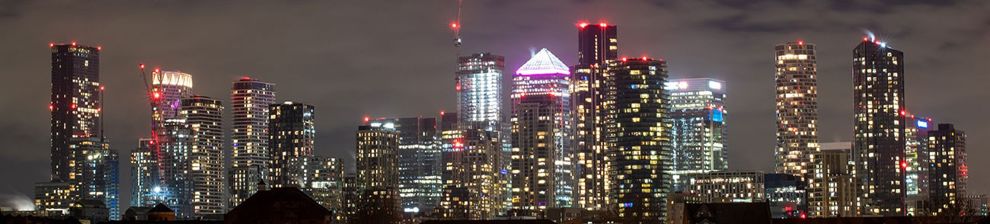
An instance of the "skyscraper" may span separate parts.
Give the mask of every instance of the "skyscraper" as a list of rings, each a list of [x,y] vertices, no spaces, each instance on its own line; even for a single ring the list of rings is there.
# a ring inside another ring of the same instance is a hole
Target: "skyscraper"
[[[513,114],[512,119],[511,137],[512,146],[511,161],[513,209],[522,215],[540,215],[548,208],[571,207],[573,178],[572,152],[569,133],[571,132],[570,117],[570,95],[569,91],[570,77],[570,69],[546,49],[542,49],[516,71],[516,75],[513,79],[512,110]]]
[[[186,162],[176,158],[167,158],[174,155],[170,155],[163,153],[170,150],[163,147],[171,144],[168,139],[174,138],[165,129],[165,124],[167,120],[177,118],[181,105],[181,100],[187,98],[192,95],[193,80],[190,74],[173,71],[163,71],[159,69],[155,69],[152,73],[151,91],[152,127],[152,134],[153,144],[151,146],[152,157],[156,160],[157,169],[152,169],[152,176],[159,178],[159,185],[164,185],[169,178],[174,178],[166,175],[175,175],[175,173],[167,174],[168,170],[185,169],[176,166],[181,165],[176,163],[169,163],[166,161],[177,161]],[[144,206],[153,206],[154,204],[141,205]],[[176,151],[175,148],[170,151]],[[180,155],[184,157],[187,155]]]
[[[257,191],[258,182],[263,180],[267,176],[269,159],[268,148],[268,142],[269,138],[268,127],[269,106],[275,103],[275,84],[264,82],[248,77],[244,77],[233,83],[231,99],[232,110],[233,114],[232,141],[233,146],[231,162],[231,169],[229,173],[231,208],[239,204]]]
[[[75,149],[80,147],[73,145],[73,141],[79,139],[102,138],[102,121],[101,116],[103,87],[100,83],[99,67],[100,63],[100,48],[73,44],[50,44],[51,56],[51,101],[49,107],[51,114],[51,179],[72,182],[76,175],[71,174],[72,162],[79,155]]]
[[[400,208],[401,201],[399,197],[398,149],[399,137],[394,123],[373,121],[359,127],[356,133],[356,165],[357,175],[356,180],[359,199],[356,217],[353,223],[390,223],[397,222],[400,218],[401,213]]]
[[[188,151],[188,180],[191,184],[190,198],[181,202],[190,204],[194,216],[199,219],[215,219],[221,217],[226,211],[226,201],[224,189],[224,158],[223,154],[224,136],[222,124],[223,107],[221,101],[205,96],[193,96],[181,100],[180,114],[185,120],[190,133]]]
[[[410,117],[394,119],[399,135],[399,189],[403,211],[407,214],[414,215],[431,214],[441,198],[442,188],[441,174],[442,170],[442,163],[440,134],[437,130],[437,122],[436,118]]]
[[[501,86],[504,67],[504,57],[485,52],[481,52],[467,56],[460,57],[456,74],[456,84],[455,88],[458,94],[458,114],[460,118],[461,125],[493,131],[500,131],[502,92]]]
[[[152,142],[151,138],[141,138],[138,142],[138,146],[130,153],[131,175],[131,187],[130,206],[142,206],[152,202],[154,200],[151,197],[154,192],[154,187],[159,183],[158,179],[152,176],[152,170],[157,168],[157,162],[152,155],[151,146]]]
[[[928,215],[929,199],[928,177],[929,153],[927,141],[930,128],[935,126],[931,119],[923,117],[915,119],[915,115],[907,115],[910,120],[906,125],[905,132],[906,137],[905,150],[905,160],[907,164],[905,180],[906,199],[907,214],[915,216],[922,215]]]
[[[287,101],[281,104],[274,104],[270,106],[269,113],[268,131],[270,138],[268,142],[271,161],[269,165],[269,183],[273,188],[286,187],[305,187],[308,183],[305,172],[304,162],[314,156],[315,139],[316,135],[315,122],[315,106]]]
[[[612,194],[616,200],[618,217],[625,222],[658,222],[663,219],[666,211],[666,197],[670,184],[671,158],[670,131],[672,127],[668,121],[669,117],[670,103],[668,94],[664,89],[668,74],[666,62],[647,58],[629,58],[610,63],[607,85],[608,116],[607,127],[608,146],[614,151],[609,154],[612,159],[611,168],[613,173]]]
[[[99,56],[101,48],[78,45],[74,42],[70,44],[50,44],[51,58],[51,100],[49,107],[51,114],[51,184],[40,184],[41,191],[52,190],[50,197],[36,199],[36,202],[48,202],[38,206],[47,209],[68,209],[59,206],[69,206],[73,203],[82,200],[97,200],[103,202],[109,210],[111,220],[119,220],[118,189],[118,155],[110,148],[109,144],[104,138],[102,126],[102,100],[104,87],[99,83]],[[52,187],[64,184],[68,184],[68,188]],[[60,190],[67,190],[65,195],[59,194]]]
[[[853,159],[855,163],[854,175],[857,179],[859,199],[863,215],[881,215],[890,216],[903,215],[905,211],[905,186],[904,182],[905,172],[905,138],[904,75],[903,52],[891,48],[878,40],[865,38],[853,51],[854,125],[854,134]]]
[[[812,216],[819,216],[822,209],[821,198],[821,186],[815,178],[819,177],[814,174],[816,163],[815,154],[819,151],[817,125],[818,116],[817,107],[817,76],[816,45],[799,40],[780,44],[775,47],[776,112],[777,118],[777,142],[775,150],[776,166],[776,172],[798,176],[808,183],[810,206],[810,212]]]
[[[929,131],[927,144],[930,151],[928,156],[930,162],[929,167],[929,195],[931,215],[938,216],[966,214],[967,205],[965,201],[967,196],[966,192],[968,176],[966,145],[966,136],[963,131],[955,129],[953,124],[938,124],[938,129]]]
[[[665,88],[670,94],[671,109],[670,114],[670,119],[673,126],[671,138],[672,156],[672,181],[674,191],[681,191],[686,184],[686,179],[683,175],[716,171],[725,171],[728,167],[728,154],[726,148],[726,139],[727,131],[725,119],[727,114],[725,108],[725,102],[726,94],[724,81],[706,78],[698,78],[696,79],[672,79],[665,84]]]
[[[574,66],[571,80],[572,116],[574,129],[572,135],[576,161],[577,165],[574,171],[576,176],[575,193],[575,206],[592,210],[604,210],[609,208],[612,203],[610,192],[611,182],[604,129],[606,125],[606,106],[605,93],[606,69],[609,63],[617,59],[617,39],[616,26],[603,23],[595,25],[580,22],[578,33],[579,50],[578,54],[579,64]]]
[[[190,201],[192,197],[194,185],[190,171],[191,159],[191,152],[193,133],[184,115],[179,117],[165,120],[158,136],[162,139],[154,140],[157,144],[152,144],[152,156],[158,169],[153,170],[153,177],[155,170],[159,170],[159,182],[152,186],[152,192],[145,204],[140,206],[151,206],[162,203],[175,211],[177,219],[191,219],[195,217]],[[160,151],[158,157],[154,151]]]

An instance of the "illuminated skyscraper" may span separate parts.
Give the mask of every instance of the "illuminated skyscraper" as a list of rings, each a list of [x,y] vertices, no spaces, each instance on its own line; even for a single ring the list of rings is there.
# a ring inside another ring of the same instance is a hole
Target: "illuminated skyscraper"
[[[152,134],[153,144],[151,145],[152,157],[158,161],[158,165],[157,170],[152,170],[154,176],[160,179],[159,185],[164,184],[170,177],[158,173],[171,169],[181,169],[183,168],[172,167],[180,164],[170,164],[166,162],[170,160],[175,161],[175,158],[167,158],[169,155],[162,153],[170,150],[162,148],[169,144],[170,137],[164,127],[167,120],[177,118],[181,105],[181,100],[190,97],[192,94],[193,83],[191,75],[186,73],[171,71],[163,71],[156,68],[152,73],[151,93],[152,119]],[[155,204],[149,204],[141,206],[152,206]]]
[[[863,215],[873,215],[896,216],[905,214],[905,170],[906,166],[905,155],[906,137],[905,133],[904,80],[903,52],[888,47],[877,39],[865,38],[853,51],[854,107],[854,136],[853,157],[858,187],[859,202]]]
[[[777,118],[777,142],[775,150],[776,172],[798,176],[808,183],[810,211],[811,216],[821,216],[822,200],[821,186],[816,178],[821,178],[814,173],[816,165],[815,154],[819,151],[817,125],[818,116],[817,107],[817,76],[816,45],[799,41],[780,44],[775,47],[776,112]]]
[[[356,180],[359,199],[356,216],[352,223],[393,223],[398,221],[401,217],[399,189],[398,155],[399,145],[399,135],[393,122],[387,122],[373,121],[368,124],[359,126],[356,136],[356,165],[357,175]]]
[[[575,191],[575,206],[591,210],[604,210],[609,208],[611,203],[610,190],[611,183],[604,129],[605,128],[606,106],[604,85],[607,64],[617,59],[617,39],[616,26],[603,23],[595,25],[580,23],[578,35],[579,49],[578,55],[580,64],[574,66],[570,88],[572,100],[572,115],[574,129],[572,135],[576,161],[577,165],[574,170],[576,178]]]
[[[70,44],[50,44],[51,56],[51,101],[49,107],[51,114],[51,179],[71,182],[75,179],[71,173],[72,165],[71,164],[78,154],[73,148],[79,148],[72,144],[75,139],[102,138],[101,118],[102,100],[102,87],[100,83],[99,67],[100,63],[100,48],[78,45],[74,42]]]
[[[131,187],[130,206],[135,207],[142,206],[152,202],[154,200],[151,197],[155,186],[159,183],[158,179],[152,176],[152,170],[157,168],[156,161],[152,155],[151,147],[152,141],[150,138],[141,138],[138,142],[138,146],[130,153],[131,175]]]
[[[152,190],[151,195],[147,195],[146,204],[141,206],[149,206],[162,203],[175,211],[177,219],[191,219],[195,216],[190,202],[194,187],[190,170],[192,138],[193,134],[184,116],[165,120],[160,129],[159,139],[154,141],[161,141],[151,145],[152,156],[158,169],[152,169],[154,174],[155,170],[160,170],[159,182],[150,187]],[[159,156],[155,156],[154,151],[160,151]]]
[[[915,216],[922,215],[928,215],[929,190],[928,177],[929,152],[927,143],[930,124],[934,126],[930,118],[917,118],[913,115],[908,115],[911,121],[906,124],[905,133],[906,137],[905,158],[907,164],[905,180],[907,214]]]
[[[966,145],[966,136],[963,131],[955,129],[953,124],[938,124],[938,130],[932,130],[928,132],[928,152],[929,162],[929,195],[931,215],[938,216],[965,214],[966,205],[968,173]]]
[[[99,81],[100,47],[91,47],[78,45],[74,42],[70,44],[50,44],[51,58],[51,100],[49,107],[51,114],[51,185],[40,184],[41,191],[53,190],[50,198],[37,198],[36,202],[43,202],[40,207],[47,209],[67,209],[62,207],[76,201],[90,199],[102,201],[108,207],[111,220],[118,220],[120,215],[118,200],[118,155],[109,147],[109,143],[104,139],[102,127],[102,107],[103,87]],[[52,203],[61,199],[58,187],[50,187],[63,184],[68,185],[65,203]]]
[[[613,175],[612,194],[617,203],[616,210],[620,219],[627,223],[644,222],[658,222],[664,219],[667,193],[670,188],[671,180],[669,174],[671,170],[672,160],[670,137],[672,125],[668,122],[671,103],[668,94],[664,89],[668,74],[666,62],[647,58],[624,59],[610,63],[606,89],[608,94],[605,100],[609,101],[607,127],[608,146],[613,150],[610,154]]]
[[[442,171],[443,185],[442,197],[439,205],[438,216],[443,219],[489,219],[495,217],[502,208],[504,189],[504,183],[502,179],[506,173],[496,165],[501,164],[502,152],[499,142],[493,132],[477,129],[469,128],[445,130],[441,133],[443,167]]]
[[[281,104],[272,104],[269,109],[268,131],[270,138],[268,142],[270,158],[269,169],[269,177],[268,181],[273,188],[288,187],[304,187],[309,183],[306,179],[304,162],[314,156],[315,139],[316,135],[315,122],[315,106],[287,101]]]
[[[716,171],[725,171],[728,167],[727,161],[726,138],[727,132],[725,120],[726,116],[725,103],[726,94],[724,81],[706,78],[698,78],[696,79],[674,79],[667,82],[665,88],[670,94],[671,110],[669,115],[673,125],[671,139],[671,145],[673,153],[672,162],[672,181],[674,191],[681,191],[686,179],[683,175]]]
[[[257,183],[265,178],[267,174],[269,157],[268,146],[269,135],[268,130],[268,124],[269,106],[275,103],[275,84],[244,77],[233,84],[231,99],[233,118],[232,134],[231,138],[233,146],[230,173],[228,178],[230,190],[231,208],[239,204],[257,191]]]
[[[570,69],[546,49],[542,49],[520,68],[513,79],[512,109],[513,113],[512,119],[511,138],[512,146],[511,161],[513,209],[521,215],[533,215],[540,216],[547,208],[570,207],[572,202],[573,171],[571,142],[570,97],[569,89]]]
[[[491,130],[500,130],[502,89],[501,85],[504,67],[504,57],[489,53],[483,52],[468,56],[460,57],[456,80],[456,89],[458,93],[458,112],[462,125]]]
[[[181,100],[180,114],[185,120],[189,132],[188,169],[186,170],[191,187],[189,199],[181,202],[190,204],[194,216],[198,219],[215,219],[221,217],[226,211],[226,201],[224,189],[224,157],[223,153],[224,137],[222,122],[223,107],[221,101],[205,96],[193,96]]]
[[[389,119],[394,121],[399,132],[399,189],[403,211],[411,216],[431,214],[441,198],[442,188],[441,174],[442,170],[442,163],[440,134],[437,130],[437,118],[408,117],[408,118]]]

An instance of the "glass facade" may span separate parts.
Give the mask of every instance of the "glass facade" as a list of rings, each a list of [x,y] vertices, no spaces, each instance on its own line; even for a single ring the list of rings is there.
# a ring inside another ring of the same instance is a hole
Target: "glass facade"
[[[665,88],[670,94],[671,109],[670,118],[673,127],[671,136],[672,158],[672,192],[682,192],[687,180],[685,175],[695,173],[702,173],[716,171],[725,171],[728,167],[728,155],[726,145],[727,127],[726,123],[727,113],[725,106],[726,91],[724,81],[705,78],[695,79],[672,79],[665,84]]]
[[[513,79],[511,133],[511,164],[512,208],[516,214],[526,216],[540,216],[547,208],[570,207],[573,201],[573,182],[574,182],[571,144],[570,91],[570,69],[546,49],[542,49],[520,68]]]

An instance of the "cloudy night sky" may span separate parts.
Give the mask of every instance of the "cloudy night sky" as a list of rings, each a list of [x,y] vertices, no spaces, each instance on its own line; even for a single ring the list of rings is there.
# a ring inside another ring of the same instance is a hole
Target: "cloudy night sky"
[[[441,111],[455,111],[454,71],[457,51],[453,46],[449,24],[456,16],[456,0],[371,1],[220,1],[158,0],[138,1],[0,0],[0,43],[5,53],[0,55],[0,178],[0,203],[31,198],[33,183],[49,180],[49,154],[50,42],[72,42],[101,46],[101,80],[105,85],[105,131],[113,149],[121,154],[121,208],[126,210],[130,187],[128,154],[149,131],[150,111],[137,65],[141,63],[193,74],[195,94],[219,98],[229,106],[231,82],[247,75],[277,84],[277,98],[316,105],[317,154],[341,157],[353,170],[354,132],[362,117],[435,116]],[[890,46],[905,52],[906,101],[909,112],[933,117],[936,122],[948,122],[967,132],[971,192],[990,193],[990,127],[987,84],[990,80],[990,1],[873,1],[865,4],[847,0],[761,1],[735,0],[709,1],[496,1],[464,0],[462,54],[485,51],[506,56],[506,80],[536,49],[547,48],[568,64],[577,64],[577,22],[605,22],[618,25],[620,55],[632,57],[649,56],[667,60],[672,78],[711,77],[727,81],[730,170],[771,170],[775,137],[773,45],[799,39],[817,45],[820,125],[820,142],[852,140],[852,50],[869,29]],[[225,122],[231,124],[228,106]]]

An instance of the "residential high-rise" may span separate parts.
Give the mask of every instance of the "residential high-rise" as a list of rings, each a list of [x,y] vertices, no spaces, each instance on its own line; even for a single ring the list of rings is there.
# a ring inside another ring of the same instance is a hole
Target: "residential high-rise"
[[[469,219],[474,220],[489,219],[498,215],[502,208],[504,189],[503,177],[506,173],[498,167],[502,154],[501,146],[494,132],[471,128],[444,130],[441,134],[443,167],[442,171],[443,187],[442,196],[438,209],[438,217],[445,219]]]
[[[315,139],[316,135],[315,120],[315,106],[287,101],[281,104],[271,104],[269,110],[268,134],[269,133],[268,149],[270,161],[269,166],[269,177],[267,182],[274,188],[287,187],[305,187],[308,183],[305,173],[304,162],[314,156]]]
[[[611,150],[612,194],[616,201],[616,210],[619,217],[624,222],[658,222],[664,219],[667,193],[670,188],[671,181],[669,173],[672,169],[670,137],[672,125],[668,122],[670,107],[669,94],[663,89],[668,76],[666,61],[646,58],[625,58],[609,64],[606,84],[608,112],[607,123],[607,144]]]
[[[904,86],[904,61],[902,52],[891,48],[879,40],[866,38],[853,50],[854,132],[853,159],[855,163],[854,175],[857,179],[859,199],[863,215],[872,215],[895,216],[905,214],[905,152],[906,140],[905,129],[906,121]]]
[[[51,100],[49,107],[51,114],[51,179],[72,182],[75,178],[71,171],[72,167],[71,162],[79,155],[74,148],[80,148],[72,142],[77,139],[102,138],[102,93],[103,87],[100,83],[99,67],[100,63],[100,48],[73,44],[50,44],[51,56]]]
[[[968,171],[966,145],[966,136],[964,132],[955,128],[952,124],[940,123],[937,130],[929,130],[927,143],[929,151],[928,157],[931,162],[928,166],[929,170],[929,195],[931,215],[938,216],[965,214],[966,206]]]
[[[373,121],[359,127],[356,133],[356,180],[359,199],[356,217],[353,223],[395,223],[401,218],[399,190],[398,154],[399,136],[394,123],[388,122]]]
[[[542,49],[516,71],[516,75],[513,79],[511,144],[512,202],[516,214],[540,216],[547,208],[570,207],[572,202],[573,175],[572,152],[569,134],[571,130],[569,81],[570,77],[570,69],[546,49]]]
[[[102,100],[104,87],[99,83],[99,56],[101,48],[78,45],[74,42],[70,44],[50,44],[51,58],[51,100],[49,106],[51,114],[51,185],[38,185],[42,191],[58,189],[55,185],[68,184],[68,194],[63,203],[49,203],[61,199],[57,190],[50,191],[52,197],[35,199],[42,203],[43,209],[65,209],[72,204],[82,200],[97,200],[103,202],[109,210],[109,217],[113,220],[118,220],[120,216],[118,197],[118,155],[111,149],[103,134],[102,123]]]
[[[458,114],[462,125],[493,131],[501,130],[502,94],[502,79],[504,67],[504,57],[486,52],[482,52],[458,58],[458,69],[456,73],[456,84],[455,88],[458,94]]]
[[[617,39],[616,26],[603,23],[595,25],[580,22],[578,35],[579,49],[579,64],[574,66],[571,81],[572,116],[574,129],[572,135],[575,154],[576,166],[574,172],[576,176],[575,193],[575,205],[586,209],[600,211],[609,209],[613,201],[610,195],[611,182],[605,136],[606,116],[606,106],[605,93],[606,69],[609,63],[617,59]]]
[[[151,144],[152,156],[156,169],[152,169],[152,176],[155,176],[156,171],[160,171],[156,184],[150,187],[152,190],[151,195],[146,195],[145,205],[135,205],[139,206],[150,206],[162,203],[174,211],[177,219],[194,219],[195,215],[190,202],[193,194],[194,187],[191,172],[191,152],[193,132],[184,116],[165,120],[162,125],[158,140],[153,140],[156,144]],[[160,151],[157,157],[153,151]]]
[[[821,143],[821,149],[816,157],[820,161],[817,172],[822,175],[820,183],[824,186],[822,193],[822,208],[820,216],[831,217],[853,217],[857,215],[855,183],[852,174],[851,152],[852,142],[831,142],[829,143]]]
[[[910,121],[906,124],[905,133],[905,160],[907,164],[905,177],[906,201],[907,214],[912,216],[925,215],[929,215],[929,189],[928,176],[929,164],[928,135],[930,128],[934,128],[935,125],[930,118],[917,118],[913,115],[908,115]]]
[[[233,118],[231,139],[232,143],[231,167],[228,178],[230,190],[229,192],[231,203],[229,208],[232,208],[255,193],[257,189],[258,182],[264,180],[267,174],[269,157],[268,146],[269,135],[268,130],[268,124],[269,106],[275,103],[275,85],[248,77],[244,77],[233,83],[231,103]]]
[[[724,81],[706,78],[697,78],[695,79],[672,79],[666,83],[665,88],[670,94],[671,109],[670,114],[670,119],[673,126],[671,138],[672,156],[672,173],[673,192],[681,191],[688,184],[684,175],[717,171],[725,171],[728,167],[728,155],[726,147],[727,128],[725,119],[727,115],[725,105],[726,91]]]
[[[402,201],[403,212],[412,216],[431,214],[441,198],[442,188],[442,163],[440,134],[437,130],[437,122],[436,118],[411,117],[407,118],[390,119],[395,122],[399,135],[399,190]]]
[[[817,94],[817,72],[816,45],[799,40],[776,45],[775,50],[776,109],[777,124],[775,156],[776,160],[775,167],[776,172],[790,174],[798,176],[808,183],[811,216],[820,216],[823,205],[821,203],[822,194],[820,190],[821,186],[814,171],[816,166],[815,155],[819,150],[817,124],[818,117]]]
[[[186,121],[190,136],[188,148],[188,180],[191,184],[190,197],[185,203],[189,203],[192,208],[192,212],[197,219],[214,219],[221,218],[226,212],[226,201],[224,187],[224,131],[222,123],[223,107],[221,101],[205,96],[193,96],[181,100],[180,114]]]

